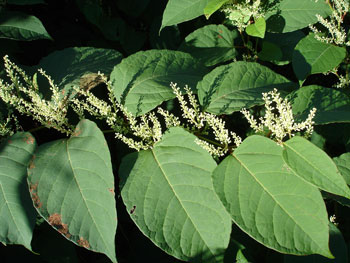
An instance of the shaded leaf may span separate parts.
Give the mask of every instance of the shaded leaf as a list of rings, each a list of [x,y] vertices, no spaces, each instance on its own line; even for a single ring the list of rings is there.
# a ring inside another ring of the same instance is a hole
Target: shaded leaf
[[[204,14],[204,9],[207,5],[209,0],[169,0],[163,14],[162,24],[160,30],[161,31],[164,27],[173,25],[181,23],[195,18]]]
[[[26,182],[27,170],[27,166],[32,157],[36,147],[36,143],[34,138],[30,133],[18,132],[0,144],[0,242],[7,244],[21,244],[31,251],[31,242],[37,214],[32,204],[28,191],[28,187]]]
[[[318,189],[292,173],[285,164],[282,158],[282,148],[270,139],[260,136],[254,135],[245,139],[241,145],[229,156],[225,158],[213,172],[213,179],[214,187],[219,197],[234,221],[240,228],[262,244],[279,252],[300,255],[317,253],[328,257],[332,256],[328,248],[328,220],[327,211],[321,195]]]
[[[169,130],[163,137],[161,141],[155,144],[153,149],[130,154],[123,159],[119,172],[121,179],[121,192],[123,200],[131,217],[144,234],[158,246],[174,257],[191,262],[222,262],[224,251],[228,245],[231,231],[231,225],[230,218],[214,192],[211,179],[211,172],[216,167],[216,163],[209,154],[194,142],[195,136],[177,127]]]
[[[232,31],[223,25],[208,25],[203,27],[196,30],[188,35],[185,39],[184,43],[180,46],[179,50],[185,52],[189,53],[198,59],[202,62],[207,66],[211,66],[234,59],[238,53],[235,47],[235,41],[237,41],[240,36],[237,30]]]
[[[283,143],[284,148],[283,153],[283,159],[294,172],[299,176],[322,190],[338,195],[350,198],[350,191],[343,177],[342,177],[335,164],[329,156],[315,145],[304,138],[296,136]]]
[[[72,48],[67,48],[63,50],[53,52],[41,60],[38,67],[44,69],[46,73],[52,77],[56,85],[65,90],[65,96],[73,91],[73,87],[76,86],[86,90],[90,89],[100,84],[102,80],[97,73],[100,72],[109,75],[113,69],[114,66],[122,61],[122,55],[117,51],[109,49],[104,49],[89,47],[76,47]],[[48,90],[42,90],[45,94],[51,91]],[[39,83],[39,87],[44,87],[46,86]]]
[[[170,86],[171,82],[177,83],[179,87],[187,86],[194,87],[197,83],[207,71],[205,67],[190,55],[179,51],[161,50],[150,50],[148,51],[141,51],[122,60],[122,62],[114,68],[111,74],[111,80],[114,92],[117,100],[126,106],[129,112],[135,115],[141,115],[153,109],[164,101],[174,98],[175,96]]]
[[[267,31],[272,32],[282,33],[291,32],[306,27],[310,24],[313,24],[317,22],[316,14],[326,17],[331,14],[331,10],[329,6],[325,1],[303,0],[285,0],[281,1],[275,1],[277,2],[276,6],[267,13],[265,17],[267,24]]]
[[[234,62],[230,64],[217,67],[203,78],[197,85],[199,101],[206,111],[217,114],[230,114],[235,111],[239,111],[243,107],[248,108],[257,105],[264,104],[262,97],[262,93],[276,88],[282,91],[295,86],[295,83],[291,82],[283,76],[276,73],[268,68],[257,63],[249,62]]]
[[[263,42],[262,50],[259,54],[259,58],[263,60],[272,62],[278,65],[282,65],[287,64],[292,61],[292,57],[294,49],[296,45],[305,35],[301,30],[291,32],[287,33],[272,33],[266,32]],[[268,45],[273,45],[278,46],[271,49],[265,49],[270,46]],[[277,56],[274,52],[281,53],[281,55],[277,54]],[[267,47],[266,46],[267,43]]]
[[[51,36],[49,35],[39,19],[34,16],[26,15],[28,14],[18,12],[6,11],[2,10],[0,14],[0,38],[6,38],[16,40],[26,41],[30,41],[40,39],[48,39],[52,40]]]
[[[350,185],[350,154],[349,152],[343,154],[338,157],[333,158],[334,163],[337,165],[338,169],[348,185]]]
[[[339,90],[314,85],[302,87],[288,95],[288,98],[291,103],[294,117],[298,121],[304,121],[307,117],[311,109],[315,107],[317,110],[314,119],[315,124],[324,124],[340,122],[350,122],[350,98],[343,92]]]
[[[321,42],[315,39],[314,34],[310,34],[304,38],[297,44],[293,53],[293,57],[292,61],[293,69],[298,79],[303,82],[308,75],[318,73],[325,73],[335,68],[342,62],[346,55],[346,47],[340,47],[327,43]]]
[[[41,216],[59,232],[72,242],[87,249],[106,254],[112,261],[116,262],[114,242],[117,222],[114,194],[114,179],[109,151],[102,133],[93,122],[86,120],[81,120],[78,125],[73,135],[68,139],[57,140],[40,146],[36,152],[35,156],[28,169],[28,181],[33,202]]]

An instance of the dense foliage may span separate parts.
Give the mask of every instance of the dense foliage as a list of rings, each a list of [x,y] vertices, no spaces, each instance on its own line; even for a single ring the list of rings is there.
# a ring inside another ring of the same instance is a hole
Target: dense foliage
[[[2,262],[22,260],[41,262],[270,262],[347,262],[350,243],[350,82],[349,75],[350,65],[349,0],[130,0],[126,1],[96,0],[55,1],[47,0],[4,0],[0,4],[0,53],[5,58],[0,74],[0,235]]]

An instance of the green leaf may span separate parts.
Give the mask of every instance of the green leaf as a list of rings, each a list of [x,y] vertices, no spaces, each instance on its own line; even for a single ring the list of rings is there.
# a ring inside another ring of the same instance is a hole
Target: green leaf
[[[290,255],[284,255],[284,259],[283,263],[343,263],[348,262],[348,256],[347,247],[343,237],[341,233],[337,227],[333,224],[329,222],[330,244],[330,248],[332,252],[332,253],[335,257],[335,259],[331,259],[327,258],[317,255],[312,255],[303,257]]]
[[[217,114],[230,114],[235,111],[239,111],[243,107],[248,108],[257,105],[264,104],[262,97],[262,92],[267,92],[275,88],[283,90],[296,85],[284,77],[276,73],[268,68],[257,63],[249,62],[234,62],[230,64],[221,66],[216,68],[204,77],[202,81],[198,83],[197,87],[200,104],[204,107],[206,111]]]
[[[230,30],[223,25],[207,25],[189,34],[185,39],[179,50],[185,52],[189,53],[193,56],[198,59],[202,62],[207,66],[211,66],[234,59],[238,53],[235,47],[235,41],[237,41],[240,36],[237,30]]]
[[[320,1],[316,2],[313,0],[284,0],[282,1],[278,1],[275,7],[268,12],[265,17],[267,25],[267,30],[270,32],[282,33],[291,32],[306,27],[310,24],[314,24],[318,21],[316,15],[317,13],[323,17],[327,17],[331,14],[331,10],[328,4],[324,1]]]
[[[350,153],[348,152],[349,153],[345,153],[338,157],[333,158],[334,163],[336,164],[338,169],[348,185],[350,185]]]
[[[258,55],[259,59],[272,62],[281,61],[283,56],[282,51],[279,46],[275,44],[268,41],[263,41],[262,45],[262,49],[259,53]]]
[[[257,19],[256,20],[253,24],[248,25],[246,28],[246,33],[251,36],[255,37],[264,38],[266,29],[266,22],[264,18],[262,17],[261,17]]]
[[[222,5],[230,1],[231,0],[209,0],[207,4],[204,9],[204,13],[207,19],[215,12],[220,9]]]
[[[109,75],[115,65],[121,62],[122,56],[120,52],[110,49],[104,49],[89,47],[76,47],[72,48],[67,48],[63,50],[53,52],[41,60],[37,68],[41,68],[45,70],[46,73],[52,77],[56,85],[65,90],[65,95],[72,92],[74,86],[76,86],[86,90],[98,85],[101,81],[101,79],[97,73],[100,72]],[[44,87],[46,86],[39,83],[39,87]],[[47,90],[42,93],[48,93],[51,91]]]
[[[307,117],[311,109],[315,107],[317,109],[316,114],[314,120],[315,124],[324,124],[340,122],[350,122],[350,98],[343,92],[339,90],[314,85],[310,86],[306,86],[299,89],[288,95],[289,100],[291,103],[295,120],[300,121],[304,121]]]
[[[308,182],[325,191],[338,195],[350,198],[350,191],[344,179],[341,175],[332,159],[323,151],[315,145],[304,138],[299,136],[295,136],[284,143],[283,159],[296,174]]]
[[[44,144],[39,147],[31,164],[28,169],[28,181],[33,202],[39,213],[46,221],[69,240],[80,246],[90,250],[106,254],[112,261],[116,263],[115,248],[115,236],[117,221],[114,194],[114,179],[109,151],[102,133],[94,123],[88,120],[82,120],[78,124],[74,133],[69,139],[63,139]]]
[[[283,65],[287,64],[292,61],[292,57],[294,49],[296,45],[305,35],[301,30],[291,32],[287,33],[266,33],[263,42],[262,47],[262,51],[258,54],[260,59],[272,62],[278,65]],[[274,44],[273,48],[269,47]],[[274,53],[277,52],[277,54]]]
[[[40,39],[48,39],[52,40],[51,36],[49,35],[39,19],[34,16],[31,16],[24,13],[8,11],[4,11],[2,10],[0,14],[0,38],[4,38],[23,41],[30,41]]]
[[[208,5],[209,0],[169,0],[163,14],[162,24],[160,30],[161,31],[164,27],[173,25],[181,23],[195,18],[200,16],[204,14],[204,8]]]
[[[332,257],[328,247],[328,220],[327,211],[321,195],[318,189],[292,173],[282,159],[282,148],[270,139],[260,136],[254,135],[245,139],[241,145],[229,156],[225,158],[213,172],[213,179],[214,187],[220,199],[236,224],[244,231],[262,244],[279,252],[300,255],[313,254],[317,253],[328,257]]]
[[[34,137],[29,133],[19,132],[0,144],[0,242],[7,244],[21,244],[31,251],[31,242],[37,214],[32,204],[28,191],[28,187],[26,182],[27,170],[27,166],[32,157],[36,147],[36,143]]]
[[[194,87],[207,71],[205,67],[190,55],[179,51],[161,50],[150,50],[148,51],[141,51],[122,60],[122,62],[114,68],[111,74],[111,80],[115,96],[119,101],[127,107],[128,111],[135,115],[141,115],[151,110],[165,101],[175,97],[170,86],[171,82],[177,83],[179,87],[187,86]]]
[[[123,159],[119,172],[121,179],[121,192],[123,200],[131,217],[142,232],[158,246],[174,257],[187,261],[196,262],[222,262],[224,251],[229,243],[231,228],[230,218],[214,192],[211,179],[211,173],[216,166],[215,162],[209,154],[194,142],[195,136],[178,127],[169,130],[164,136],[161,141],[155,144],[153,149],[130,154]]]
[[[297,77],[301,82],[305,80],[308,75],[318,73],[325,73],[333,69],[339,65],[344,59],[346,55],[346,47],[338,47],[328,43],[321,42],[315,39],[314,34],[310,34],[304,38],[297,44],[293,53],[293,57],[292,61],[293,69]]]

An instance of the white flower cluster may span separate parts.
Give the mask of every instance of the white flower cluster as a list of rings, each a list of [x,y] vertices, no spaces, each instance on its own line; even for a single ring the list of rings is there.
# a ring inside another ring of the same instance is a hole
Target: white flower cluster
[[[0,140],[1,142],[1,138],[4,137],[10,136],[14,134],[14,131],[12,127],[11,122],[14,118],[10,112],[6,118],[6,120],[4,116],[3,117],[0,111]]]
[[[229,149],[229,145],[231,144],[233,139],[234,144],[238,147],[242,141],[240,137],[233,132],[229,132],[225,127],[225,122],[217,116],[213,114],[208,113],[204,113],[199,110],[199,106],[197,102],[195,97],[192,92],[187,86],[184,88],[187,94],[190,106],[190,107],[187,106],[187,102],[179,89],[175,83],[171,83],[171,87],[178,100],[180,104],[181,109],[183,113],[182,116],[190,125],[193,125],[193,127],[184,126],[186,128],[193,131],[202,129],[204,133],[207,129],[211,129],[214,136],[217,142],[210,141],[211,143],[207,142],[210,140],[203,138],[201,139],[197,138],[196,143],[206,150],[212,155],[216,157],[222,156],[227,153]]]
[[[261,1],[259,0],[244,0],[240,3],[233,3],[227,4],[223,7],[222,11],[226,14],[226,16],[231,22],[234,26],[237,26],[238,30],[241,32],[248,26],[252,17],[256,19],[265,15],[264,14],[262,7],[261,9]]]
[[[316,108],[313,108],[308,115],[307,119],[303,122],[299,123],[295,123],[293,115],[291,106],[287,99],[282,99],[276,88],[274,90],[267,93],[263,93],[263,99],[265,103],[265,116],[260,118],[260,123],[258,124],[257,122],[247,109],[242,108],[241,113],[243,114],[250,124],[251,128],[255,130],[255,132],[263,132],[265,127],[267,127],[271,134],[271,137],[275,139],[279,145],[282,145],[283,139],[288,136],[290,138],[295,135],[294,132],[305,130],[304,136],[307,137],[311,135],[313,131],[314,117],[316,112]]]
[[[43,70],[39,70],[39,73],[45,77],[48,81],[52,95],[50,100],[46,100],[42,98],[38,90],[38,87],[36,81],[36,74],[32,79],[27,76],[23,70],[9,60],[7,56],[4,57],[6,72],[12,83],[10,84],[0,80],[0,97],[4,102],[13,106],[20,113],[30,116],[41,123],[43,125],[50,128],[54,128],[64,133],[70,134],[74,128],[68,124],[68,120],[66,116],[68,107],[66,98],[62,100],[59,89],[53,82],[53,81]]]
[[[348,0],[332,0],[330,5],[332,6],[332,12],[328,20],[324,18],[318,14],[316,14],[319,23],[323,25],[328,31],[328,35],[326,36],[318,29],[313,25],[309,25],[309,27],[314,34],[316,39],[322,42],[334,44],[341,46],[344,45],[350,46],[350,41],[346,41],[347,35],[342,25],[344,17],[349,10],[349,4]]]

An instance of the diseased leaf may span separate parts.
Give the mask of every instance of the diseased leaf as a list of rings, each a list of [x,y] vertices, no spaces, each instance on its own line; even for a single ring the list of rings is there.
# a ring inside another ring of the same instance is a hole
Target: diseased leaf
[[[204,14],[204,8],[208,5],[209,0],[169,0],[163,14],[162,24],[160,30],[161,31],[164,27],[173,25],[181,23],[195,18]]]
[[[235,44],[240,38],[239,34],[237,30],[230,30],[223,25],[208,25],[194,31],[187,36],[182,44],[178,50],[189,53],[193,56],[198,59],[202,62],[207,66],[211,66],[234,59],[238,53],[235,48]]]
[[[295,83],[291,82],[283,76],[276,73],[268,68],[257,63],[249,62],[234,62],[230,64],[217,67],[203,78],[197,85],[199,101],[206,111],[217,114],[230,114],[235,111],[239,111],[243,107],[247,108],[265,103],[263,102],[261,94],[276,88],[282,91],[295,86]]]
[[[335,164],[329,156],[315,145],[304,138],[296,136],[283,143],[284,148],[283,153],[283,159],[294,172],[299,176],[322,190],[338,195],[350,198],[350,191],[343,177],[342,177]]]
[[[34,205],[41,216],[60,233],[76,244],[90,250],[106,254],[112,261],[116,263],[115,248],[115,237],[117,221],[114,193],[114,179],[109,151],[102,133],[93,122],[86,120],[81,120],[78,125],[73,135],[68,139],[62,139],[41,145],[36,152],[35,156],[28,169],[28,180],[31,195]]]
[[[31,16],[24,13],[10,11],[6,11],[2,10],[0,14],[0,38],[4,38],[23,41],[30,41],[40,39],[48,39],[52,40],[51,36],[49,35],[39,19],[34,16]]]
[[[265,18],[267,23],[267,30],[270,32],[282,33],[291,32],[296,30],[301,29],[317,22],[316,14],[326,17],[331,14],[331,10],[328,4],[324,1],[304,0],[284,0],[280,1],[275,1],[278,3],[266,14]]]
[[[311,109],[315,107],[317,110],[314,119],[315,124],[323,124],[345,122],[350,122],[350,99],[343,91],[314,85],[302,87],[288,95],[288,98],[291,103],[294,116],[296,121],[304,121],[307,117]]]
[[[338,169],[348,185],[350,185],[350,154],[349,152],[343,154],[338,157],[333,158],[334,163],[337,165]]]
[[[196,262],[222,262],[224,251],[229,243],[231,228],[230,218],[214,192],[211,179],[211,172],[216,167],[216,163],[209,154],[194,142],[195,136],[178,127],[171,129],[163,136],[162,140],[154,145],[153,149],[130,154],[123,159],[119,172],[121,179],[121,195],[131,217],[142,232],[158,246],[174,257],[187,261]]]
[[[327,43],[321,42],[315,39],[314,34],[310,34],[304,38],[297,44],[293,53],[293,57],[292,61],[293,69],[297,77],[301,82],[305,80],[308,75],[318,73],[324,73],[329,71],[335,68],[342,62],[346,55],[346,47],[340,47]]]
[[[26,181],[27,171],[27,167],[32,157],[36,147],[36,142],[34,138],[30,133],[18,132],[0,144],[0,242],[7,244],[21,244],[31,251],[31,242],[37,214],[32,204],[28,191],[28,187]]]
[[[142,115],[153,109],[164,101],[169,100],[175,97],[170,86],[171,82],[177,83],[180,88],[187,85],[193,88],[208,70],[204,66],[190,55],[179,51],[161,50],[150,50],[148,51],[141,51],[126,58],[114,68],[111,74],[111,78],[114,94],[119,102],[126,106],[129,112],[135,115]]]
[[[282,148],[270,139],[258,135],[254,135],[245,139],[241,145],[229,156],[224,159],[213,172],[214,189],[234,221],[240,228],[262,244],[279,252],[299,255],[320,254],[328,257],[332,257],[328,247],[328,220],[327,211],[321,195],[318,189],[292,173],[282,158]]]

